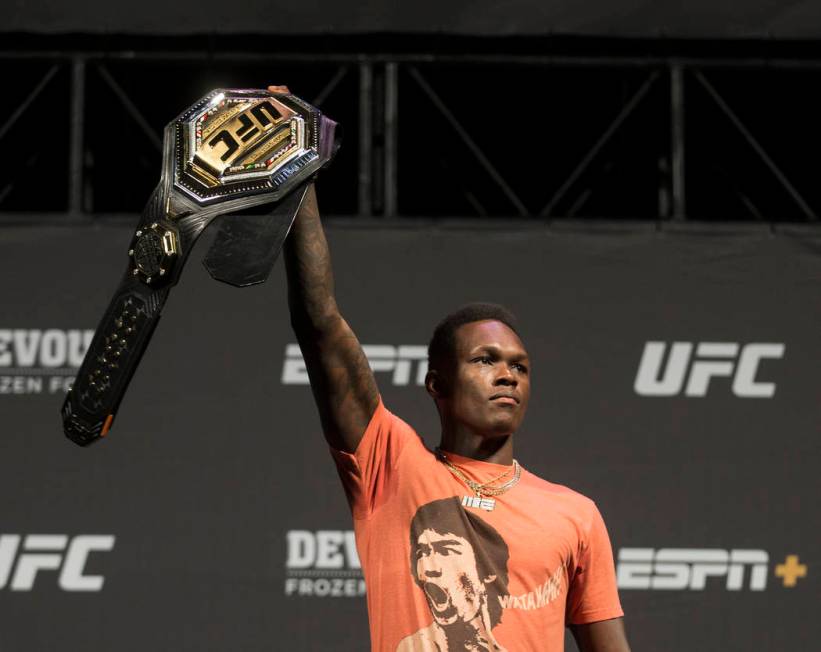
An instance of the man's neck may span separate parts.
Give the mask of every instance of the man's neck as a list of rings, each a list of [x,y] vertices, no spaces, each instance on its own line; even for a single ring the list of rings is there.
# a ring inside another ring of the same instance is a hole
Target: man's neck
[[[440,447],[443,451],[481,461],[506,465],[512,464],[513,458],[513,434],[489,437],[470,432],[463,428],[459,429],[447,428],[443,426]]]
[[[479,614],[467,623],[460,621],[448,626],[439,625],[445,634],[447,644],[449,649],[461,649],[473,651],[493,651],[501,649],[492,634],[492,628],[486,613],[486,609],[482,609],[486,618]]]

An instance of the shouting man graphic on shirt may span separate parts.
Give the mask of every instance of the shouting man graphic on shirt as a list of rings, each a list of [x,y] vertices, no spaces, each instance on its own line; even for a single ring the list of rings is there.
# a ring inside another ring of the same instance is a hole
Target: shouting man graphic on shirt
[[[423,590],[434,619],[433,623],[401,641],[397,652],[434,649],[443,650],[472,650],[485,652],[506,650],[494,639],[491,629],[501,621],[502,610],[499,597],[507,595],[507,573],[508,547],[498,532],[476,515],[463,510],[458,498],[452,497],[427,503],[417,510],[410,527],[410,570],[418,586]],[[475,544],[480,539],[482,546]]]

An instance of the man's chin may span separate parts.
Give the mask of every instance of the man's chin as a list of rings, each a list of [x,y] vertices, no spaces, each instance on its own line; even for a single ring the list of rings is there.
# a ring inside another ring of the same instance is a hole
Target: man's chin
[[[490,421],[487,425],[486,431],[488,437],[495,438],[508,436],[514,434],[518,429],[521,423],[522,419],[512,415],[504,415],[500,418],[498,417]]]

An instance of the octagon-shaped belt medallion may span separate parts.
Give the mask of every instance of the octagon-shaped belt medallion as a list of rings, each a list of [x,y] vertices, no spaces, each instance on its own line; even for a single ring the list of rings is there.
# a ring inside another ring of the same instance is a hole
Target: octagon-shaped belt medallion
[[[224,199],[256,194],[285,192],[290,189],[289,179],[298,171],[319,161],[320,111],[292,95],[274,95],[260,90],[218,89],[201,99],[174,121],[174,187],[201,205]]]

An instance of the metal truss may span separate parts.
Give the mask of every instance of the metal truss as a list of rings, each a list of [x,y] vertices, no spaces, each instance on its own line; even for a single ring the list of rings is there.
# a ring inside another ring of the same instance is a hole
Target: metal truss
[[[0,52],[0,64],[6,72],[24,68],[16,82],[17,96],[0,115],[0,145],[6,152],[42,148],[51,158],[52,192],[47,199],[27,190],[33,177],[42,176],[40,155],[8,160],[0,182],[0,221],[89,221],[139,211],[132,198],[119,204],[108,177],[115,162],[134,182],[135,192],[154,183],[162,148],[162,125],[197,96],[176,82],[185,71],[200,74],[207,85],[210,69],[257,70],[257,85],[291,80],[264,76],[299,70],[310,77],[310,101],[336,118],[335,110],[348,111],[345,169],[323,200],[325,213],[385,219],[427,217],[510,217],[554,220],[570,217],[620,218],[665,221],[727,219],[721,208],[709,213],[710,188],[723,188],[736,220],[817,222],[821,196],[801,175],[812,162],[817,145],[808,138],[815,126],[807,124],[808,140],[770,152],[770,143],[779,143],[783,120],[748,125],[750,100],[727,97],[726,87],[738,96],[736,78],[752,79],[759,72],[784,79],[804,75],[796,84],[818,83],[821,61],[636,57],[589,57],[426,55],[212,53],[146,52]],[[729,176],[709,175],[707,187],[699,179],[704,163],[690,161],[690,148],[709,122],[715,134],[734,139],[728,161]],[[592,96],[579,107],[599,111],[592,117],[582,114],[558,125],[539,114],[572,97],[576,86]],[[649,170],[634,189],[630,169],[613,176],[623,155],[632,166],[643,147],[654,160],[635,165]],[[66,115],[66,134],[37,141],[35,124]],[[609,85],[600,108],[584,79],[590,70]],[[504,74],[486,88],[465,78],[490,68]],[[105,146],[116,140],[125,150],[126,163]],[[562,73],[561,95],[552,93],[549,78]],[[542,165],[545,174],[525,184],[520,179]],[[143,167],[135,172],[128,156],[142,157]],[[517,95],[526,88],[532,99],[520,104]],[[531,96],[544,84],[544,104]],[[550,146],[538,142],[537,134],[548,134]],[[693,96],[700,112],[690,115]],[[521,88],[506,79],[513,72]],[[754,123],[764,110],[756,104]],[[172,91],[149,92],[158,85]],[[652,122],[653,133],[640,130]]]

